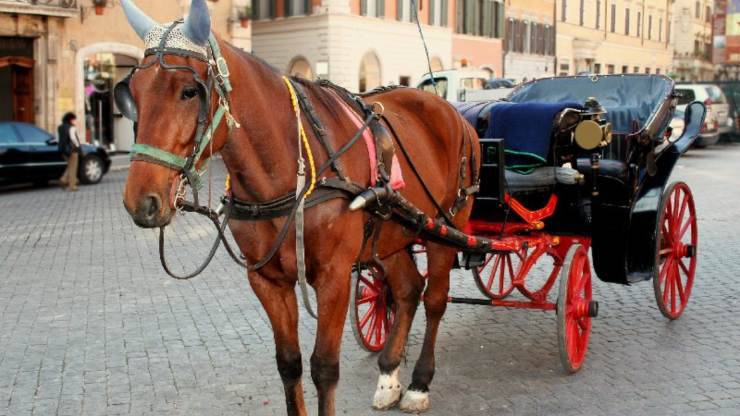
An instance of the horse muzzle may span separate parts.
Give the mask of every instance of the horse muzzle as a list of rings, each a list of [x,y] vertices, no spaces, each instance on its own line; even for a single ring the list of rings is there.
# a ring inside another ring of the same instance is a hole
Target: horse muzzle
[[[169,206],[164,206],[162,200],[157,194],[151,193],[141,197],[135,207],[131,207],[124,202],[125,207],[136,225],[143,228],[156,228],[165,226],[170,223],[173,213]]]

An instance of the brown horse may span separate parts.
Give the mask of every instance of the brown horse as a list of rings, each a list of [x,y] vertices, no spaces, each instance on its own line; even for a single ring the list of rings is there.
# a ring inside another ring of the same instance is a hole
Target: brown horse
[[[425,283],[406,247],[413,243],[416,230],[409,230],[392,221],[383,222],[375,253],[362,249],[364,226],[372,214],[348,210],[349,200],[337,198],[307,209],[305,219],[306,265],[308,281],[316,292],[318,321],[315,345],[311,360],[311,375],[318,392],[320,415],[334,415],[334,392],[339,378],[340,345],[349,299],[352,264],[375,254],[383,260],[395,305],[395,319],[385,348],[379,356],[380,375],[372,406],[385,410],[399,403],[403,411],[421,412],[429,408],[428,389],[435,370],[434,349],[439,323],[446,308],[450,272],[456,257],[456,249],[428,242],[428,278],[424,301],[427,319],[425,338],[408,390],[403,393],[398,372],[407,338]],[[231,114],[242,127],[230,129],[225,122],[216,127],[211,147],[207,148],[197,166],[213,153],[220,152],[232,181],[233,196],[246,201],[267,201],[295,191],[298,153],[296,118],[287,88],[277,71],[252,56],[218,39],[217,44],[228,67],[234,89],[230,92]],[[440,216],[438,205],[447,210],[455,204],[460,186],[469,187],[477,169],[479,147],[474,129],[446,102],[434,95],[411,89],[398,88],[365,96],[365,101],[382,103],[386,120],[396,133],[394,140],[402,142],[409,156],[398,154],[406,185],[401,194],[430,216]],[[186,158],[192,152],[198,126],[199,107],[194,74],[207,81],[214,70],[213,63],[192,57],[189,53],[165,53],[162,61],[155,55],[147,56],[130,81],[130,91],[138,112],[137,142]],[[251,286],[269,316],[274,333],[278,371],[284,384],[287,414],[305,415],[302,379],[302,362],[297,330],[298,320],[296,246],[292,230],[270,262],[247,276]],[[145,227],[164,227],[171,221],[176,210],[173,195],[182,175],[177,169],[143,158],[133,159],[124,192],[124,204],[136,224]],[[209,48],[205,34],[210,34],[210,22],[204,0],[193,0],[189,17],[174,30],[189,39],[161,39],[171,34],[143,14],[128,0],[122,2],[130,22],[150,47],[158,45],[174,50]],[[337,95],[320,85],[300,80],[308,101],[312,104],[333,149],[341,148],[358,129],[343,111]],[[287,217],[257,221],[231,220],[228,225],[241,251],[252,265],[268,253]],[[350,180],[366,187],[370,182],[368,149],[360,142],[339,158]],[[309,140],[318,165],[327,160],[327,152],[309,128]],[[456,228],[465,225],[473,203],[471,199],[463,204],[452,220]],[[211,115],[220,104],[215,93],[206,104]],[[164,69],[163,64],[192,68],[194,72]],[[461,168],[469,172],[461,184]],[[419,175],[414,174],[410,162],[416,166]]]

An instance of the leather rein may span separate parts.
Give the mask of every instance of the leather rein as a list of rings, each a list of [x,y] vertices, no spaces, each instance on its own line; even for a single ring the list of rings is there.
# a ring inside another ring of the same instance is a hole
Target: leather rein
[[[165,227],[160,227],[159,240],[159,257],[164,270],[170,277],[180,280],[189,280],[202,273],[212,260],[218,248],[222,243],[230,257],[239,265],[250,271],[257,271],[270,262],[278,252],[289,232],[293,221],[302,209],[312,207],[332,199],[341,198],[348,199],[362,192],[365,188],[347,180],[338,159],[360,140],[365,130],[382,115],[364,104],[359,97],[352,95],[351,99],[356,100],[365,115],[362,125],[348,142],[335,151],[327,140],[326,134],[315,111],[298,82],[290,80],[303,114],[307,116],[312,132],[327,153],[328,158],[314,173],[318,178],[331,168],[338,176],[320,179],[316,191],[306,198],[309,187],[308,182],[298,189],[278,198],[263,202],[242,201],[229,194],[221,197],[221,206],[215,210],[199,203],[198,190],[202,185],[201,177],[206,169],[198,170],[195,165],[200,161],[205,150],[212,142],[213,134],[225,117],[230,131],[241,126],[231,115],[229,94],[232,90],[228,66],[213,35],[209,39],[210,58],[200,54],[165,46],[167,38],[174,27],[183,22],[175,21],[166,31],[159,46],[146,51],[145,56],[155,55],[158,59],[146,65],[136,67],[117,87],[130,97],[129,83],[134,71],[148,68],[157,63],[165,70],[183,70],[191,72],[197,85],[200,102],[194,148],[187,158],[152,146],[136,143],[132,148],[132,159],[161,165],[177,171],[181,174],[174,202],[175,208],[180,212],[193,212],[207,217],[212,222],[218,233],[205,259],[193,272],[182,275],[175,274],[167,263],[165,253]],[[287,217],[272,246],[265,256],[254,264],[247,264],[245,256],[237,254],[226,237],[225,230],[230,219],[250,221],[269,220],[280,217]],[[203,80],[193,67],[167,64],[163,58],[167,55],[195,58],[208,64],[207,80]],[[211,93],[214,89],[219,96],[218,107],[214,114],[210,114]],[[185,186],[192,188],[193,202],[185,199]],[[128,117],[136,122],[138,114],[134,104],[129,102],[134,114]],[[211,153],[204,161],[206,166]]]

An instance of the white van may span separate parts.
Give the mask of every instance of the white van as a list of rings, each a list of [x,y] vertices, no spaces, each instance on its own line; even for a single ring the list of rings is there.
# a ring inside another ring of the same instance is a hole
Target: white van
[[[484,70],[464,69],[452,69],[454,70],[433,71],[434,79],[432,83],[432,77],[428,73],[423,76],[417,87],[417,88],[437,95],[448,101],[466,101],[466,92],[471,91],[482,90],[486,88],[487,82],[490,77],[489,72]]]

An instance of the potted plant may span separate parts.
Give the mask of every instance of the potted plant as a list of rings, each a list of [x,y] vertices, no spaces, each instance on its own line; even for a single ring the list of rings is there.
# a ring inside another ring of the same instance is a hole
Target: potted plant
[[[237,9],[238,18],[240,22],[241,27],[248,29],[249,21],[252,17],[252,9],[250,5],[243,5]]]
[[[95,10],[96,15],[102,15],[104,14],[104,10],[107,4],[107,0],[93,0],[93,3]]]

